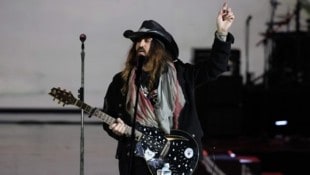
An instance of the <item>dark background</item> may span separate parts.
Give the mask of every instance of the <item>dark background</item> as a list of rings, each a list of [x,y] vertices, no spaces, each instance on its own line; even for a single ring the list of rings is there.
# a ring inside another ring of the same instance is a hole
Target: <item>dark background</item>
[[[215,81],[198,88],[196,93],[197,99],[197,106],[205,133],[204,139],[204,143],[206,150],[213,154],[226,153],[229,149],[240,155],[253,155],[260,159],[260,172],[280,172],[284,174],[297,174],[309,171],[307,161],[310,155],[310,123],[308,118],[309,114],[310,80],[310,51],[307,43],[309,40],[309,33],[301,32],[294,32],[292,33],[277,33],[270,37],[270,41],[272,46],[270,55],[268,59],[268,65],[269,69],[261,76],[261,83],[256,83],[255,80],[246,80],[239,75],[240,51],[234,48],[230,59],[231,63],[229,69],[231,75],[224,75]],[[197,63],[201,59],[210,55],[210,49],[194,49],[194,62]],[[275,122],[279,120],[286,120],[288,123],[284,126],[276,126]]]

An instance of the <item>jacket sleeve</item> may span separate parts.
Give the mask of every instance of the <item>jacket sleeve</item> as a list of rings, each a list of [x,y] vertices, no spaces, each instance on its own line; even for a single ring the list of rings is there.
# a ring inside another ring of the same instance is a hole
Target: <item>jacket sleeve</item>
[[[113,79],[111,83],[110,83],[104,98],[103,108],[103,112],[109,115],[114,118],[115,118],[118,116],[119,108],[118,110],[119,105],[116,104],[118,104],[121,97],[117,97],[120,93],[120,85],[118,79],[117,80],[118,75],[115,75]],[[107,123],[103,123],[103,128],[109,135],[110,136],[117,140],[119,140],[123,138],[125,136],[119,136],[115,134],[109,129],[109,125]]]
[[[220,75],[228,70],[228,60],[230,56],[231,52],[231,46],[234,41],[234,36],[230,33],[228,33],[226,42],[222,41],[216,37],[215,38],[212,47],[210,55],[210,57],[204,59],[199,61],[198,63],[193,66],[193,72],[196,86],[197,86],[206,82],[214,80]]]

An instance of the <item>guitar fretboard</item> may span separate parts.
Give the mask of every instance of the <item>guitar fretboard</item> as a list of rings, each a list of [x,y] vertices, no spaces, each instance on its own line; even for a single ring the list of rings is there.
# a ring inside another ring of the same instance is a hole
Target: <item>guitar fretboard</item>
[[[87,104],[81,101],[76,99],[74,103],[76,106],[82,109],[87,113],[91,115],[93,115],[100,119],[104,122],[108,124],[109,125],[115,122],[116,119],[101,111],[96,108],[94,108]],[[143,135],[142,133],[136,130],[135,131],[135,140],[138,141],[140,140]],[[126,125],[125,134],[127,137],[131,136],[131,130],[132,128],[130,126]]]

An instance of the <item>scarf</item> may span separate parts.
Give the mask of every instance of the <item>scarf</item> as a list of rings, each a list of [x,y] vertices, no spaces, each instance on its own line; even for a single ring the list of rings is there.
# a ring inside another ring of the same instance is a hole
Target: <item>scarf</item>
[[[137,122],[145,126],[161,128],[165,133],[169,134],[171,128],[178,129],[178,118],[183,107],[185,103],[185,99],[183,93],[176,76],[176,70],[172,62],[168,62],[168,69],[159,77],[159,81],[157,89],[157,96],[156,103],[153,105],[150,100],[144,92],[142,87],[140,86],[138,97],[138,103],[137,107],[136,118]],[[132,118],[134,117],[134,108],[136,100],[135,69],[133,69],[130,75],[128,87],[127,100],[126,98],[127,109]]]

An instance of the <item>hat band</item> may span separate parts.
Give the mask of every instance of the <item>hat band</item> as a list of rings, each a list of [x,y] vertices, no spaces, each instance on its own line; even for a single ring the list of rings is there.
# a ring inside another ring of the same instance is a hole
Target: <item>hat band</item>
[[[139,31],[140,32],[147,32],[151,30],[152,29],[150,29],[143,27],[144,28],[140,28]]]
[[[141,28],[140,28],[138,32],[140,32],[151,33],[156,34],[164,38],[166,39],[164,40],[168,40],[166,41],[171,42],[171,39],[170,38],[166,38],[168,37],[166,36],[161,32],[147,28],[143,27]]]

